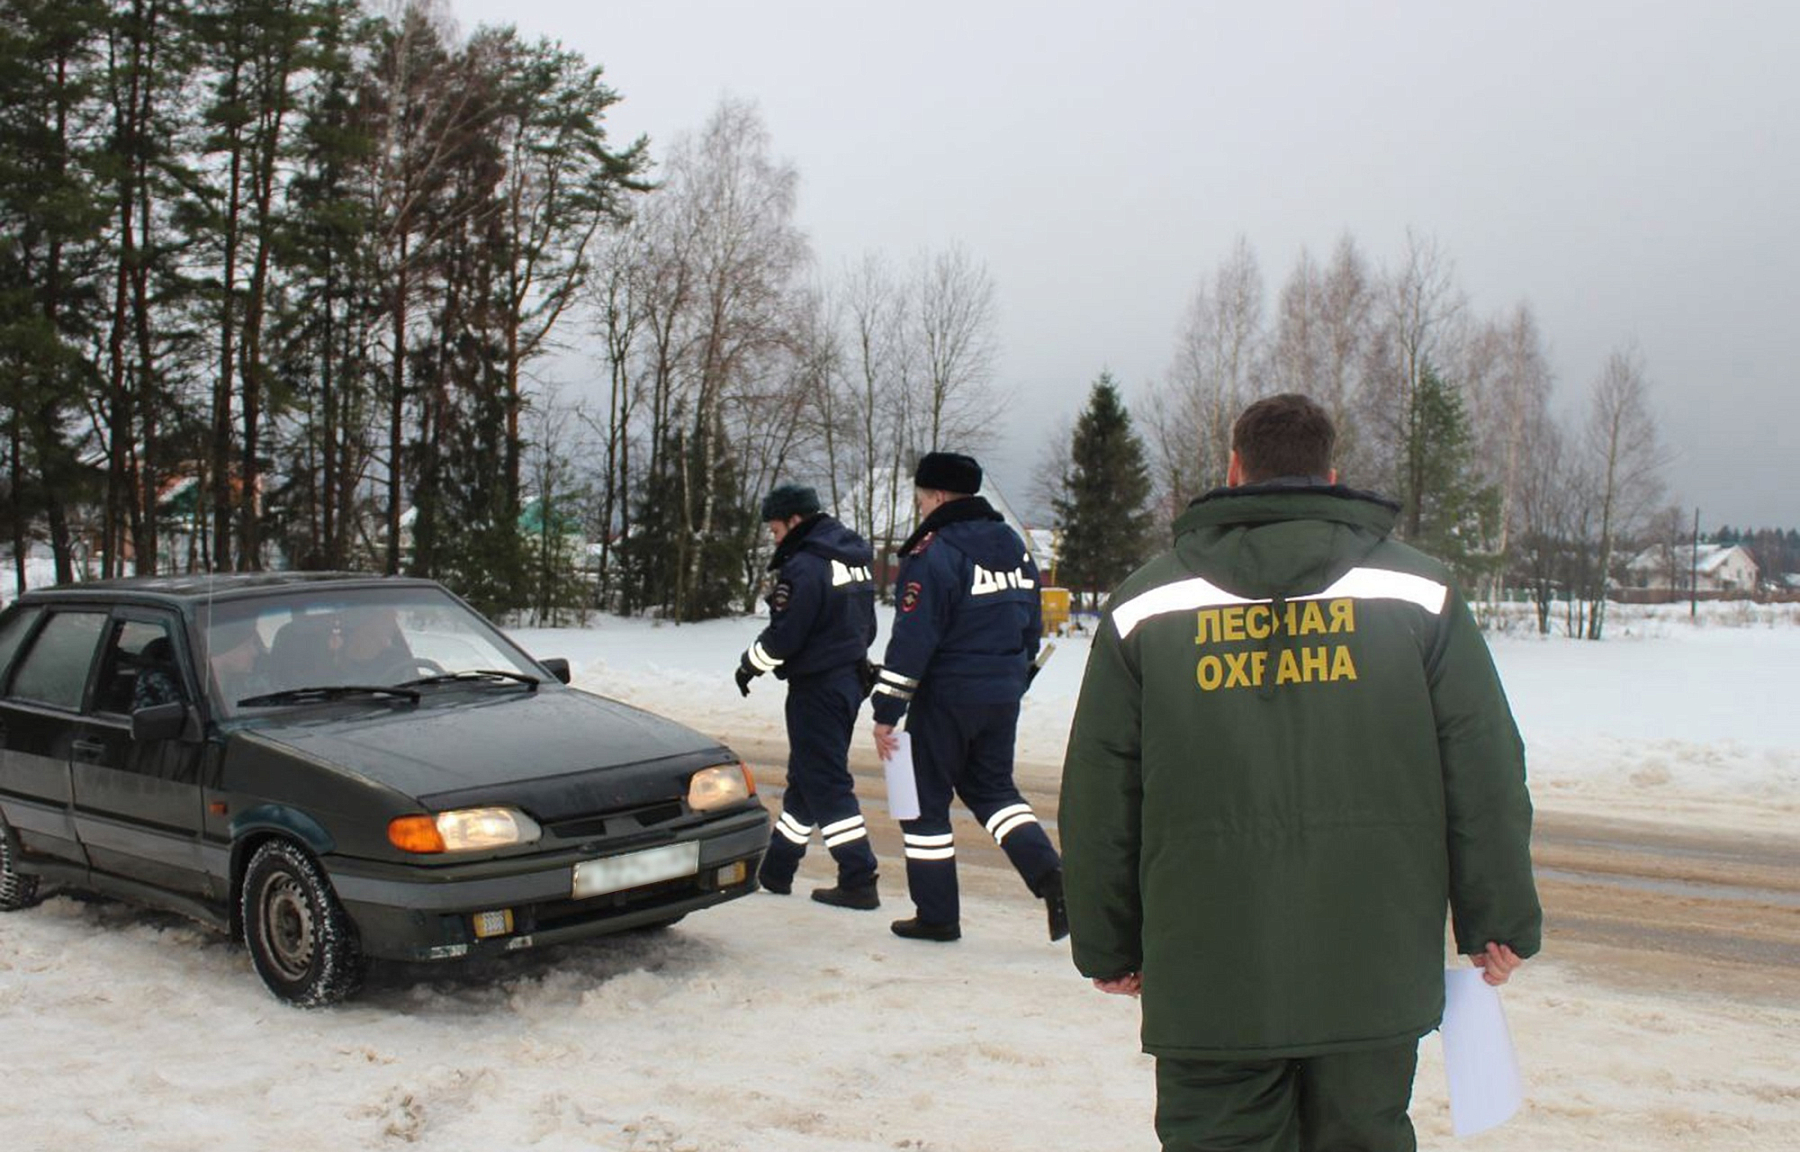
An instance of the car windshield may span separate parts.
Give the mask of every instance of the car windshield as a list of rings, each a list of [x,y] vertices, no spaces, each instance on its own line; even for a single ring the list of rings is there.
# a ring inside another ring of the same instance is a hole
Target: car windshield
[[[344,698],[342,693],[296,691],[356,686],[386,687],[434,680],[439,683],[510,685],[541,680],[544,674],[483,618],[439,589],[421,585],[343,590],[326,585],[298,587],[283,593],[221,602],[202,612],[203,659],[213,697],[222,716],[238,715],[272,705]],[[456,673],[498,672],[496,676],[456,676]],[[274,696],[266,703],[247,705],[241,701]]]

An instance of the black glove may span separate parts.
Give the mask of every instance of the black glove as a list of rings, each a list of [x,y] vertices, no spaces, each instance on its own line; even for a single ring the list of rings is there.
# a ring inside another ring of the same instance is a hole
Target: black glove
[[[868,661],[865,657],[858,662],[856,670],[862,698],[869,698],[881,667]]]
[[[1027,678],[1027,687],[1029,687],[1035,679],[1041,669],[1041,665],[1033,663],[1028,665]]]
[[[733,676],[742,696],[747,697],[750,693],[750,682],[761,673],[751,665],[746,656],[739,662],[741,663]]]

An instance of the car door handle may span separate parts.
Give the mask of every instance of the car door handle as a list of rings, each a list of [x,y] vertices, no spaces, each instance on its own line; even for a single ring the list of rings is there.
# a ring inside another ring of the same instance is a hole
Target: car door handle
[[[105,755],[106,745],[102,742],[79,739],[72,742],[71,751],[78,758],[89,761],[98,761]]]

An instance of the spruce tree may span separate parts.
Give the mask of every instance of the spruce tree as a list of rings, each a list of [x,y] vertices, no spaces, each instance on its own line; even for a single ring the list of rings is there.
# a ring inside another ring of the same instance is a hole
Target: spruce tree
[[[1061,536],[1056,579],[1064,586],[1097,596],[1110,590],[1145,560],[1153,547],[1152,518],[1147,505],[1152,487],[1144,448],[1110,374],[1103,372],[1093,385],[1088,405],[1079,418],[1072,436],[1069,469],[1062,482],[1063,496],[1052,503]]]
[[[1425,364],[1414,397],[1409,439],[1404,445],[1405,463],[1401,496],[1403,535],[1408,542],[1451,566],[1464,590],[1476,590],[1491,575],[1500,559],[1489,546],[1498,526],[1499,494],[1496,486],[1483,483],[1476,470],[1471,424],[1458,387]]]

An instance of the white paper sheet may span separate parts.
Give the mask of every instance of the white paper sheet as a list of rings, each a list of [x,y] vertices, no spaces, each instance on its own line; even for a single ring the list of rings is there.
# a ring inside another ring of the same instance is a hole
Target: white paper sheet
[[[1517,1111],[1523,1101],[1522,1084],[1517,1059],[1497,989],[1484,982],[1480,968],[1446,970],[1446,1006],[1441,1031],[1454,1135],[1468,1137],[1504,1123]]]
[[[921,814],[914,772],[909,732],[899,731],[894,734],[899,746],[884,763],[889,813],[895,820],[908,820],[916,818]]]

